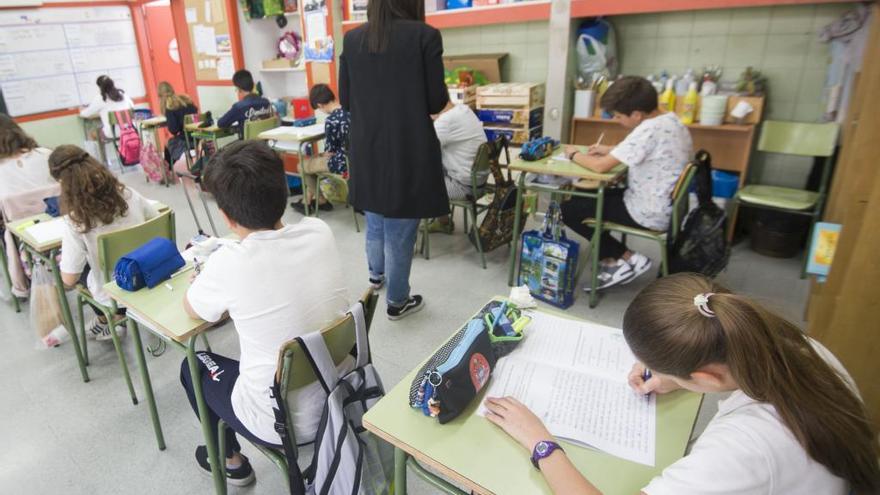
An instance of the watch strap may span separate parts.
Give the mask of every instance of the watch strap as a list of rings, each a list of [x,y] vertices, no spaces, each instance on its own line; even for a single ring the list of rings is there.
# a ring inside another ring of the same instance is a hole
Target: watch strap
[[[554,451],[559,450],[564,452],[564,449],[557,443],[553,441],[542,441],[537,443],[533,449],[531,457],[531,461],[536,469],[540,470],[539,461],[550,456]]]

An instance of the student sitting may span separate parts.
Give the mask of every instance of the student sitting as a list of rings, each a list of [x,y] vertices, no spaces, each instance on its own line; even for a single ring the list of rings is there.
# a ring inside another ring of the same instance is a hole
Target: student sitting
[[[629,226],[665,231],[668,227],[672,211],[670,195],[680,174],[693,154],[691,137],[688,130],[674,113],[659,113],[657,92],[648,80],[640,77],[628,76],[620,79],[608,88],[600,102],[603,109],[613,114],[615,121],[632,130],[618,146],[592,146],[586,154],[573,147],[566,148],[566,154],[574,163],[596,172],[607,172],[622,162],[628,166],[626,189],[606,189],[604,197],[603,220]],[[640,253],[634,252],[607,232],[602,232],[599,255],[602,259],[599,276],[599,290],[627,282],[649,270],[652,264],[651,259]],[[584,219],[596,217],[596,200],[585,198],[573,198],[561,205],[562,217],[565,224],[588,240],[592,239],[593,228],[583,224]]]
[[[103,285],[108,282],[98,268],[97,237],[102,234],[137,225],[158,215],[158,209],[154,204],[120,182],[108,169],[82,149],[72,145],[63,145],[56,148],[49,157],[50,174],[61,184],[60,208],[65,217],[65,229],[62,237],[60,271],[65,286],[72,287],[78,284],[86,271],[86,284],[93,297],[100,303],[107,306],[111,305],[110,297],[103,291]],[[106,320],[96,309],[98,316],[88,327],[87,335],[98,340],[106,340],[112,337]]]
[[[471,173],[479,147],[487,141],[482,123],[468,105],[449,103],[434,119],[434,127],[441,146],[441,155],[447,192],[450,200],[462,200],[472,194]],[[454,231],[454,224],[449,216],[435,218],[428,226],[429,232],[440,232],[450,234]],[[477,185],[482,187],[488,178],[488,169],[477,177]]]
[[[348,151],[350,117],[347,111],[341,108],[331,88],[325,84],[316,84],[311,88],[309,96],[310,104],[313,109],[318,109],[327,114],[324,126],[325,131],[324,152],[314,157],[307,158],[303,164],[303,179],[306,183],[308,192],[305,200],[311,204],[315,193],[319,187],[316,173],[331,173],[341,175],[347,178],[348,172],[346,159]],[[322,211],[329,211],[333,209],[332,204],[320,195],[318,208]],[[290,204],[293,209],[303,214],[305,210],[302,200]]]
[[[134,109],[134,103],[129,97],[125,95],[123,90],[116,88],[113,80],[105,75],[101,75],[96,81],[100,94],[94,98],[88,106],[80,111],[80,116],[86,118],[100,116],[104,136],[109,138],[113,136],[113,128],[110,124],[109,115],[112,112]]]
[[[198,110],[191,98],[184,94],[176,94],[170,83],[162,81],[158,86],[158,93],[161,112],[166,118],[166,128],[170,136],[164,151],[166,161],[170,166],[183,156],[186,149],[186,141],[184,135],[184,116],[192,114],[197,114]]]
[[[319,330],[344,315],[349,305],[340,258],[331,229],[320,219],[306,218],[294,225],[284,225],[281,220],[286,207],[288,188],[281,159],[263,141],[238,141],[225,147],[213,157],[204,175],[205,188],[213,195],[230,230],[241,240],[237,243],[223,246],[210,257],[186,294],[185,309],[193,317],[216,323],[228,312],[239,336],[241,362],[209,352],[199,352],[201,383],[212,426],[221,418],[229,425],[225,454],[227,479],[233,485],[246,485],[254,480],[253,471],[234,434],[238,433],[259,444],[280,447],[281,440],[274,428],[276,403],[270,395],[280,347],[295,337]],[[309,442],[314,438],[326,396],[319,383],[314,383],[295,392],[291,410],[297,442]],[[188,365],[185,359],[181,367],[181,380],[194,410],[198,414]],[[195,456],[202,469],[210,471],[206,447],[198,446]],[[349,358],[340,367],[341,372],[349,372],[355,363]]]
[[[731,393],[717,405],[719,410],[687,455],[670,466],[641,490],[641,495],[694,494],[820,494],[827,495],[876,494],[880,488],[880,472],[875,432],[853,382],[838,360],[824,347],[804,334],[798,327],[746,297],[734,294],[700,274],[677,274],[654,281],[637,295],[626,311],[623,320],[623,335],[638,361],[629,376],[629,384],[639,393],[666,393],[681,388],[700,393]],[[554,440],[538,418],[514,398],[487,399],[488,418],[530,451],[540,442]],[[600,494],[598,490],[576,470],[562,450],[552,450],[536,464],[554,493],[569,495]],[[646,382],[641,378],[647,366],[652,374]]]
[[[216,125],[221,128],[228,128],[237,127],[239,133],[243,132],[243,124],[247,121],[269,118],[273,113],[273,108],[269,100],[254,92],[255,84],[251,73],[246,70],[239,70],[234,73],[232,80],[239,98],[226,113],[217,120]]]

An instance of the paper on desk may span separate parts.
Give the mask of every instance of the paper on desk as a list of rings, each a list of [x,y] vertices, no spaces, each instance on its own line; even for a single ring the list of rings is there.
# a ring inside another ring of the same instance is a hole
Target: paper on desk
[[[571,162],[571,161],[568,157],[565,152],[561,152],[556,155],[553,155],[551,158],[552,160],[564,162]]]
[[[39,244],[43,244],[58,241],[61,239],[65,228],[63,218],[58,218],[51,220],[37,223],[24,230]]]
[[[278,127],[261,133],[264,138],[275,139],[282,141],[286,139],[290,142],[291,138],[299,139],[303,139],[324,133],[324,123],[317,123],[312,125],[303,127],[285,126]]]
[[[632,390],[627,383],[627,374],[635,361],[619,329],[534,312],[525,337],[517,349],[497,364],[486,397],[512,396],[530,408],[545,424],[551,433],[556,436],[584,444],[625,459],[651,466],[655,464],[656,432],[656,399],[654,395],[646,397]],[[478,413],[486,414],[482,404]]]

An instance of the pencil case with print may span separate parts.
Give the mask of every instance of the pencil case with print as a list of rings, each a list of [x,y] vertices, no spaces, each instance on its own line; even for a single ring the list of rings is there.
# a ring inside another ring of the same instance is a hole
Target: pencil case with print
[[[469,405],[486,385],[495,366],[496,361],[486,324],[482,318],[476,318],[471,321],[430,358],[417,375],[411,386],[410,401],[411,407],[421,410],[427,416],[436,417],[442,425],[458,417]]]
[[[136,291],[144,287],[152,288],[166,280],[175,272],[185,265],[184,261],[175,244],[168,239],[157,237],[119,259],[114,269],[114,275],[117,285],[121,288],[128,291]]]

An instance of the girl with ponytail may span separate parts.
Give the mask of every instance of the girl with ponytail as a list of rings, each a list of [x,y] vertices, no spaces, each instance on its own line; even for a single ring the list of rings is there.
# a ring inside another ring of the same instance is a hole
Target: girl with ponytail
[[[61,187],[60,204],[61,211],[65,216],[65,228],[62,239],[60,270],[64,284],[70,288],[80,282],[85,271],[88,289],[99,303],[109,306],[111,301],[102,288],[106,281],[97,263],[97,235],[140,224],[158,215],[158,210],[155,204],[124,185],[103,165],[79,147],[71,145],[61,145],[49,155],[49,171],[52,177],[59,182]],[[104,318],[100,316],[88,326],[90,336],[102,340],[110,338],[110,331]]]
[[[88,105],[80,111],[80,116],[84,118],[89,118],[99,116],[102,122],[102,129],[105,136],[109,138],[113,135],[113,129],[110,124],[109,117],[109,113],[126,110],[130,110],[134,108],[134,104],[130,97],[127,96],[124,91],[116,87],[114,82],[108,75],[102,75],[97,78],[96,83],[99,92]],[[92,136],[93,140],[98,137]]]
[[[641,491],[648,495],[685,494],[876,494],[880,489],[877,440],[870,420],[852,381],[838,360],[825,347],[809,338],[795,325],[744,296],[737,295],[701,275],[679,274],[656,280],[638,294],[624,315],[623,330],[627,343],[641,363],[635,365],[628,380],[637,393],[666,393],[680,388],[703,393],[730,393],[729,397],[719,402],[719,411],[695,443],[690,453],[663,471]],[[537,442],[553,439],[537,417],[513,398],[488,399],[489,418],[531,451]],[[538,464],[555,494],[594,494],[601,493],[578,472],[559,449]],[[651,370],[651,378],[643,382],[645,368]]]

